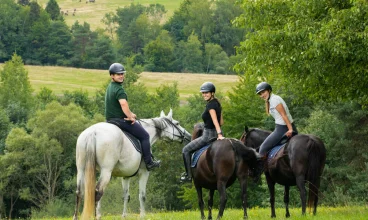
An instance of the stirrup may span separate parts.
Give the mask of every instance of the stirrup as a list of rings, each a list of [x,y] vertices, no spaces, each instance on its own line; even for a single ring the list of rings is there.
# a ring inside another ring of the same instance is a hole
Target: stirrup
[[[184,183],[185,182],[191,182],[192,180],[192,178],[188,176],[186,172],[185,172],[183,173],[182,173],[180,178],[180,182]]]

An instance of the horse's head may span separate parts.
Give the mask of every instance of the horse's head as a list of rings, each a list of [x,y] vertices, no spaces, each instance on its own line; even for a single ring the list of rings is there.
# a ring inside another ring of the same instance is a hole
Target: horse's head
[[[257,150],[258,151],[260,146],[268,135],[271,133],[268,131],[263,130],[255,128],[249,130],[247,126],[246,125],[243,133],[240,139],[240,141],[244,143],[247,147],[250,147]]]
[[[170,109],[170,112],[166,115],[162,110],[159,119],[161,123],[159,123],[161,124],[156,126],[161,129],[160,132],[162,137],[166,137],[171,139],[174,140],[178,140],[182,142],[188,142],[191,140],[191,136],[189,132],[188,132],[181,126],[177,120],[173,119],[172,114],[172,109]]]
[[[192,134],[192,140],[193,140],[201,136],[202,136],[204,129],[204,123],[202,122],[198,123],[197,122],[194,126],[194,128]]]

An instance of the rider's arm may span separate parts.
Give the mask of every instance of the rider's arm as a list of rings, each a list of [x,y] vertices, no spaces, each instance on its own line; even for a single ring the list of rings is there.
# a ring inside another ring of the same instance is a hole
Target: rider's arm
[[[211,116],[213,123],[216,129],[218,135],[218,139],[223,139],[223,135],[221,130],[220,125],[217,119],[216,111],[214,109],[210,109],[209,112]]]
[[[276,106],[276,109],[280,114],[286,124],[288,128],[288,130],[286,134],[289,138],[292,134],[293,129],[291,124],[288,118],[285,110],[282,104],[281,103]]]
[[[136,118],[136,115],[130,111],[129,105],[126,99],[119,99],[119,102],[122,109],[124,113],[124,114],[128,117],[124,119],[131,121],[132,121],[133,124]]]

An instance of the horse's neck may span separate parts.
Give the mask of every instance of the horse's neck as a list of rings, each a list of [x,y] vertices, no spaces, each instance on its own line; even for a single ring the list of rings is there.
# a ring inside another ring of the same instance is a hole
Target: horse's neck
[[[141,124],[143,128],[147,131],[150,137],[150,142],[152,146],[159,138],[159,135],[158,135],[156,126],[153,120],[154,119],[141,119],[142,123]]]

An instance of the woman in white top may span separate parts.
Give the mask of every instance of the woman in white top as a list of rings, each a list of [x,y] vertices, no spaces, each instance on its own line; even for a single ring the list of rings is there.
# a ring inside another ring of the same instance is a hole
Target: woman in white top
[[[265,82],[262,82],[257,85],[256,90],[256,94],[258,94],[261,98],[265,100],[266,112],[269,116],[270,113],[275,120],[275,128],[273,132],[266,138],[260,147],[259,152],[261,156],[265,156],[269,150],[271,150],[281,139],[285,135],[290,138],[293,133],[297,133],[297,130],[293,122],[293,119],[285,102],[281,97],[272,93],[272,86]]]

